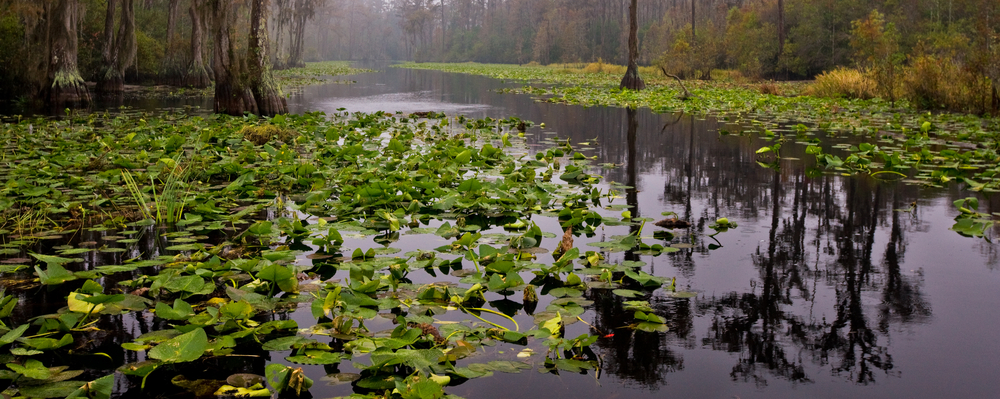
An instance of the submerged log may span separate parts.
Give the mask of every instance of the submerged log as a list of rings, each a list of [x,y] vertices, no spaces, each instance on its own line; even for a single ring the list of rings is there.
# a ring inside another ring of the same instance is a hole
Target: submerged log
[[[687,228],[691,226],[689,222],[681,220],[675,217],[676,218],[670,218],[659,221],[654,224],[659,227],[671,229],[680,228]]]

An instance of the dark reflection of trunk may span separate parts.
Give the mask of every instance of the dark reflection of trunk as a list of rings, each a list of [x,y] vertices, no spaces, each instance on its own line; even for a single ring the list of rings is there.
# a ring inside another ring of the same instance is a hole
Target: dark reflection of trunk
[[[627,122],[627,147],[628,151],[626,157],[627,180],[625,184],[629,187],[626,191],[626,201],[632,214],[632,218],[641,218],[640,210],[638,200],[637,157],[636,138],[638,129],[637,110],[633,108],[626,108]],[[626,260],[639,261],[641,257],[633,251],[627,251],[625,255]],[[640,225],[632,225],[630,228],[630,234],[639,234]]]
[[[666,333],[650,333],[620,328],[634,323],[633,312],[624,310],[624,302],[630,300],[614,294],[609,290],[595,290],[588,291],[588,297],[595,302],[593,309],[595,316],[593,324],[599,331],[613,334],[598,341],[604,361],[603,369],[619,378],[633,381],[643,386],[653,388],[663,384],[667,373],[683,369],[683,359],[673,352],[665,342],[672,337],[686,338],[692,329],[692,317],[689,301],[654,296],[648,299],[657,314],[666,318],[671,329]],[[636,109],[626,109],[626,142],[627,146],[626,163],[626,200],[633,218],[639,218],[641,214],[638,198],[638,170],[639,158],[637,148],[638,117]],[[626,260],[640,261],[641,256],[633,251],[627,251],[624,256]],[[630,234],[638,233],[640,225],[630,226]]]
[[[904,256],[906,248],[905,243],[904,230],[900,220],[902,216],[900,212],[893,212],[890,240],[886,247],[884,264],[885,268],[885,284],[883,288],[882,302],[879,308],[879,332],[886,335],[889,331],[889,324],[893,321],[909,322],[930,316],[930,306],[924,301],[917,285],[908,280],[901,275],[900,263]],[[904,202],[899,197],[898,193],[893,193],[893,209],[905,208]]]
[[[904,208],[903,188],[878,185],[867,187],[868,181],[846,180],[841,187],[835,178],[821,177],[816,183],[805,177],[801,170],[795,170],[794,185],[782,182],[784,170],[773,172],[769,195],[771,218],[767,249],[758,251],[753,258],[761,279],[753,283],[750,293],[734,292],[699,303],[699,310],[715,316],[707,341],[714,349],[739,353],[739,363],[733,367],[732,379],[767,386],[769,376],[796,381],[809,381],[812,377],[805,374],[803,359],[811,359],[821,365],[830,364],[833,372],[859,384],[874,383],[880,372],[888,374],[894,367],[886,342],[891,321],[908,322],[931,315],[918,288],[919,284],[900,275],[900,259],[905,248],[904,216],[890,210]],[[834,320],[817,319],[812,315],[799,315],[789,307],[795,303],[812,302],[811,309],[821,303],[806,283],[810,279],[817,283],[824,278],[835,291]],[[878,226],[890,212],[892,226],[882,265],[872,262]],[[866,293],[881,289],[882,304],[878,307],[878,330],[873,329],[870,298]],[[814,256],[807,253],[807,245],[833,256],[826,261],[820,255],[815,271],[807,265]],[[806,215],[818,216],[815,238],[807,238]],[[786,206],[783,199],[791,199],[791,206]],[[891,188],[891,202],[885,197]],[[791,185],[795,192],[785,192]]]

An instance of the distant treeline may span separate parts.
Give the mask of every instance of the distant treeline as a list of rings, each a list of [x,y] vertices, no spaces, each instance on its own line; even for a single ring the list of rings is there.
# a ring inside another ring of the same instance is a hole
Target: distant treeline
[[[709,78],[713,69],[731,69],[750,79],[800,79],[821,76],[829,80],[833,95],[909,98],[920,106],[977,112],[996,111],[995,83],[1000,77],[1000,0],[638,0],[639,64],[659,66],[684,78]],[[590,62],[626,63],[629,0],[270,0],[270,58],[273,68],[301,65],[303,61],[336,60],[397,60],[539,64]],[[134,0],[135,60],[123,71],[125,81],[204,85],[206,75],[190,73],[200,57],[210,80],[213,76],[212,16],[206,10],[219,0]],[[39,87],[27,88],[32,73],[37,71],[39,52],[32,44],[54,31],[43,29],[52,7],[74,2],[79,73],[85,80],[98,81],[109,72],[106,49],[109,36],[106,12],[109,2],[133,0],[0,0],[0,86],[5,98],[39,91]],[[236,15],[249,14],[249,0],[231,0]],[[249,23],[232,27],[241,46],[245,46]]]

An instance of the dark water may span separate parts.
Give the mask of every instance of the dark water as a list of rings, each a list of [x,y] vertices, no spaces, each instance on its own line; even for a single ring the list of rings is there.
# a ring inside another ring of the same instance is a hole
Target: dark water
[[[779,171],[758,166],[755,152],[762,142],[745,137],[719,135],[724,125],[712,118],[537,103],[527,96],[495,93],[490,90],[512,86],[497,80],[456,74],[383,68],[380,73],[356,76],[357,84],[314,87],[289,100],[292,111],[435,111],[479,117],[518,117],[547,125],[529,130],[531,142],[554,136],[578,143],[597,138],[595,164],[612,163],[622,166],[602,172],[606,180],[631,185],[617,202],[638,206],[632,213],[660,220],[662,212],[672,211],[695,224],[690,230],[677,230],[678,241],[693,244],[692,248],[656,257],[613,253],[611,259],[645,260],[647,273],[678,278],[678,285],[701,294],[695,299],[674,299],[656,293],[651,301],[658,314],[668,316],[670,329],[666,334],[631,333],[624,329],[596,344],[603,363],[600,373],[551,375],[534,372],[472,380],[448,392],[469,397],[500,398],[533,397],[589,397],[830,398],[850,397],[921,398],[952,397],[986,398],[999,396],[1000,345],[996,337],[1000,311],[1000,247],[979,239],[965,238],[949,230],[957,213],[951,201],[970,195],[955,188],[936,189],[814,172],[802,145],[785,146],[782,156],[803,159],[782,162]],[[582,318],[606,331],[628,323],[631,315],[623,311],[621,298],[599,292],[587,294],[596,302]],[[711,250],[708,225],[723,215],[740,226],[716,237],[722,247]],[[1000,199],[990,197],[983,203],[989,212],[1000,210]],[[608,227],[605,236],[628,233]]]
[[[932,189],[858,177],[845,177],[814,170],[803,145],[787,144],[781,154],[789,158],[774,170],[757,165],[758,139],[720,134],[728,126],[712,118],[538,103],[527,96],[493,92],[510,84],[482,77],[382,67],[378,73],[353,76],[357,83],[310,87],[288,100],[292,111],[435,112],[474,117],[518,117],[536,122],[527,135],[532,149],[543,149],[550,138],[592,143],[586,151],[607,181],[635,187],[621,191],[613,203],[633,205],[632,216],[661,219],[670,210],[694,225],[674,232],[681,251],[656,257],[629,253],[609,253],[609,261],[640,260],[649,274],[676,278],[679,288],[699,293],[695,299],[676,299],[657,291],[650,300],[659,315],[668,318],[668,333],[635,333],[619,327],[632,322],[621,298],[599,289],[585,294],[596,303],[581,317],[602,331],[615,333],[593,345],[602,362],[599,372],[542,374],[534,370],[477,379],[446,389],[450,393],[472,398],[632,398],[669,396],[707,398],[936,398],[943,397],[990,398],[999,396],[1000,344],[996,338],[1000,309],[1000,247],[980,239],[965,238],[949,230],[957,213],[951,201],[971,195],[956,188]],[[96,378],[124,363],[143,359],[116,346],[144,332],[169,327],[161,320],[135,314],[103,320],[97,345],[79,350],[108,353],[113,359],[93,358]],[[120,263],[136,256],[156,257],[170,242],[159,232],[144,231],[125,253],[87,253],[85,267]],[[199,365],[207,375],[245,371],[262,374],[265,362],[281,361],[285,354],[260,353],[261,357],[230,364],[218,359]],[[56,312],[45,304],[64,304],[66,292],[33,290],[13,318]],[[317,384],[310,390],[315,398],[351,394],[351,385],[328,386],[322,378],[326,373],[354,371],[348,363],[339,368],[304,367]],[[444,239],[405,236],[393,246],[406,251],[444,246]],[[487,347],[473,362],[514,358],[520,346]],[[628,232],[630,227],[602,227],[594,237],[577,237],[580,250],[595,250],[585,244]],[[68,243],[121,246],[105,238],[115,233],[83,231]],[[708,225],[723,216],[740,226],[710,239]],[[307,309],[289,314],[304,328],[316,323]],[[372,248],[371,237],[348,239],[345,248]],[[555,219],[535,218],[545,232],[561,232]],[[1000,212],[1000,198],[985,198],[980,211]],[[33,251],[45,253],[66,240],[43,240]],[[566,328],[569,337],[592,331],[579,322]],[[523,312],[516,317],[524,331],[533,323]],[[387,322],[368,326],[374,331],[393,327]],[[643,237],[662,229],[647,224]],[[202,241],[222,242],[223,232]],[[136,398],[148,394],[125,387]],[[435,280],[439,277],[417,276],[413,280]],[[154,107],[186,105],[157,102]],[[610,217],[622,211],[601,210]]]

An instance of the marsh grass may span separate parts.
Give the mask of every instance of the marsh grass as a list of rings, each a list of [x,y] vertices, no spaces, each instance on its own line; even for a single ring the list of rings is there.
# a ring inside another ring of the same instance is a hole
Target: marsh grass
[[[182,217],[188,192],[185,181],[188,175],[186,171],[175,163],[162,180],[163,187],[159,194],[156,191],[156,183],[153,177],[150,177],[150,188],[152,192],[153,204],[146,202],[146,196],[130,171],[126,170],[121,170],[122,178],[134,202],[138,206],[141,219],[153,219],[158,223],[177,223]]]
[[[850,68],[838,68],[831,71],[825,72],[817,76],[814,83],[806,89],[805,94],[817,97],[857,99],[871,99],[877,97],[877,87],[875,82],[871,77],[859,70]]]

